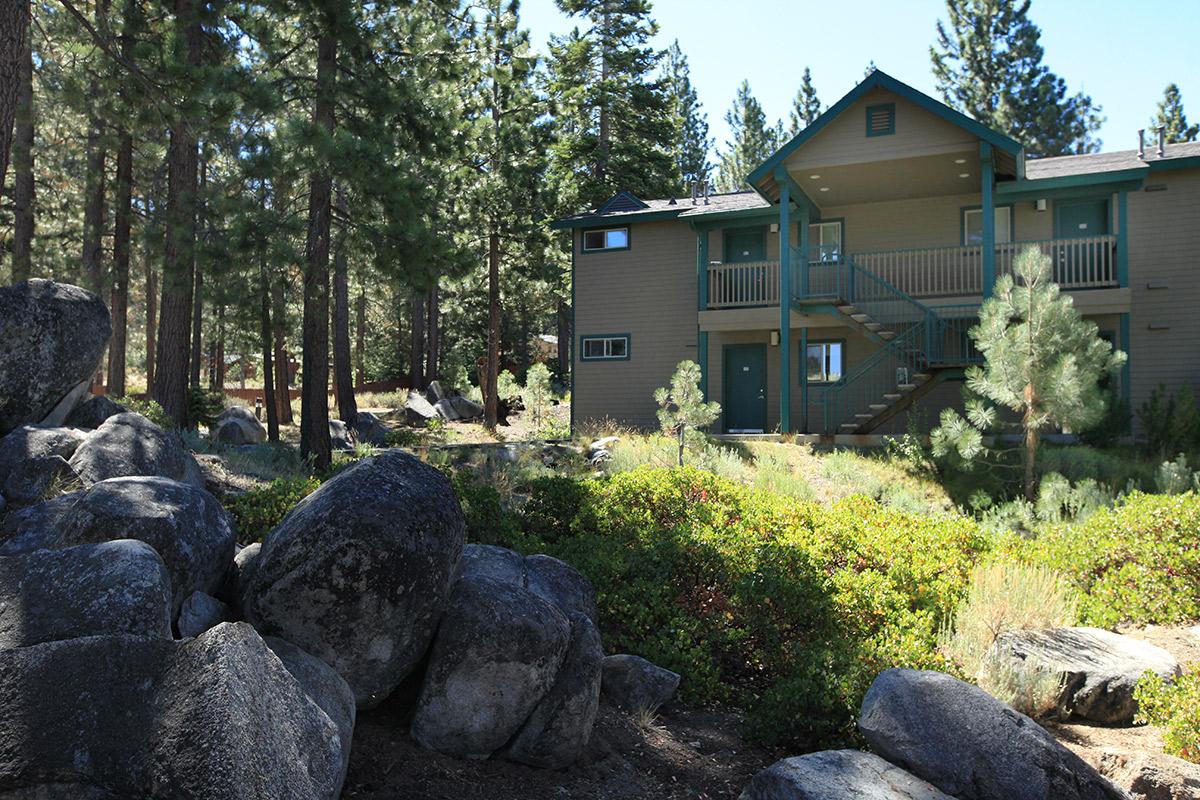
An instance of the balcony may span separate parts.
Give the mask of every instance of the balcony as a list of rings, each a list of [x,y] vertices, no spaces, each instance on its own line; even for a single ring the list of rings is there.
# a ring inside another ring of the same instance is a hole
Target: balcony
[[[869,272],[911,297],[920,299],[982,296],[983,248],[979,245],[880,251],[850,254],[850,259],[859,270]],[[1119,285],[1116,234],[1079,238],[996,244],[995,265],[997,276],[1011,273],[1017,254],[1030,245],[1052,258],[1054,280],[1067,291],[1115,287]],[[780,261],[762,261],[745,263],[709,264],[707,275],[707,308],[716,309],[778,306]],[[806,270],[794,269],[792,277],[793,294],[797,299],[846,297],[852,287],[842,284],[852,278],[838,250],[813,248]],[[799,251],[793,248],[793,260]]]

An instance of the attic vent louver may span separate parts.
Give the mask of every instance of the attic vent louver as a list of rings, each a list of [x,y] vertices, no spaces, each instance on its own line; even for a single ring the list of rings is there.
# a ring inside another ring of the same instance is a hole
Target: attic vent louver
[[[866,136],[870,137],[877,136],[890,135],[895,133],[895,103],[890,103],[868,106],[866,110]]]

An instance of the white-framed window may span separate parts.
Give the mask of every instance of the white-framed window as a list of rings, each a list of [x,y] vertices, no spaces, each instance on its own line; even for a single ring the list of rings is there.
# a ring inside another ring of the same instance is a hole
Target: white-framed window
[[[626,334],[587,336],[581,337],[581,360],[588,361],[613,360],[628,360],[630,356],[630,336]]]
[[[843,225],[841,220],[813,223],[809,227],[809,262],[838,263],[842,258]]]
[[[583,252],[628,249],[630,240],[628,227],[618,227],[614,228],[583,230]]]
[[[983,213],[981,208],[963,210],[963,245],[978,245],[983,243]],[[1012,241],[1012,206],[999,206],[994,209],[995,215],[995,243],[1007,243]]]
[[[809,342],[807,346],[807,378],[809,383],[832,383],[841,379],[844,374],[844,341],[836,340],[821,342]]]

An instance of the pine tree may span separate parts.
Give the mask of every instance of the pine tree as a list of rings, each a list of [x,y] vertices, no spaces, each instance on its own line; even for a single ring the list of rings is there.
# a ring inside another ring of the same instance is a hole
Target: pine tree
[[[1098,152],[1102,142],[1094,137],[1102,122],[1101,108],[1082,92],[1069,95],[1065,82],[1044,65],[1039,28],[1027,17],[1031,0],[1015,3],[1005,0],[947,0],[948,23],[938,20],[936,44],[929,49],[937,86],[947,104],[984,124],[1021,142],[1033,157]]]
[[[732,105],[725,115],[725,120],[731,131],[731,138],[727,142],[718,167],[716,185],[719,191],[730,192],[745,189],[746,176],[773,153],[778,146],[782,130],[781,122],[769,128],[765,114],[752,93],[748,81],[743,80]]]
[[[793,106],[790,115],[790,127],[788,133],[789,138],[796,136],[799,132],[813,123],[822,114],[822,107],[815,88],[812,82],[810,68],[806,66],[802,75],[801,85],[793,102]]]
[[[666,52],[664,71],[664,80],[670,103],[671,128],[675,135],[673,153],[677,174],[678,187],[686,187],[694,183],[707,180],[711,167],[708,157],[712,141],[709,137],[709,126],[696,92],[690,80],[688,61],[676,40]]]
[[[672,157],[676,135],[671,128],[669,99],[660,81],[655,78],[661,55],[647,44],[656,31],[648,0],[555,0],[562,12],[583,18],[589,25],[551,41],[547,87],[557,106],[552,184],[560,188],[559,211],[566,213],[595,207],[621,189],[642,197],[663,197],[676,191],[676,169]]]
[[[4,184],[13,141],[15,115],[19,101],[19,90],[25,40],[30,31],[29,19],[30,11],[30,0],[0,0],[0,188]]]
[[[1165,139],[1167,144],[1197,141],[1197,137],[1200,132],[1200,125],[1189,125],[1184,111],[1181,93],[1177,84],[1171,83],[1165,88],[1163,98],[1159,101],[1157,113],[1151,123],[1151,130],[1156,132],[1161,127],[1165,128]]]
[[[1106,398],[1099,385],[1101,378],[1118,370],[1127,357],[1098,335],[1096,324],[1086,320],[1051,279],[1051,259],[1030,246],[1015,259],[1013,275],[1004,275],[997,281],[993,295],[984,302],[979,313],[980,323],[969,333],[985,359],[985,365],[968,368],[966,387],[975,397],[968,402],[968,418],[964,421],[952,408],[943,412],[942,424],[932,435],[935,454],[942,455],[954,451],[967,459],[981,452],[983,433],[998,423],[997,409],[989,401],[1019,415],[1024,447],[1024,487],[1026,499],[1033,501],[1036,494],[1035,465],[1040,432],[1050,426],[1065,427],[1078,432],[1098,422],[1104,413]]]
[[[654,392],[654,400],[658,407],[657,414],[663,433],[677,437],[678,447],[678,465],[683,467],[686,442],[719,417],[721,409],[717,402],[706,402],[700,385],[701,373],[699,365],[689,359],[679,363],[668,387],[660,388]]]
[[[18,102],[15,117],[15,137],[12,149],[12,159],[14,176],[13,197],[14,213],[12,279],[14,283],[28,279],[32,271],[32,248],[35,222],[34,213],[35,190],[34,173],[34,151],[35,127],[33,96],[33,37],[31,28],[26,32],[24,50],[21,56]]]

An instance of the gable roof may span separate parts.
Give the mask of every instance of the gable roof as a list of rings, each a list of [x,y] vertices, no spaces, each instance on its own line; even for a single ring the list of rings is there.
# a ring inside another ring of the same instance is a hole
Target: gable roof
[[[622,190],[617,193],[598,209],[598,213],[638,211],[647,209],[648,205],[628,191]]]
[[[764,179],[773,177],[775,169],[783,163],[785,159],[811,139],[830,123],[873,89],[882,88],[959,127],[996,148],[1010,154],[1019,161],[1022,157],[1022,147],[1017,141],[997,132],[885,73],[877,68],[853,89],[827,110],[820,117],[777,150],[773,155],[751,172],[747,180],[756,190],[762,192],[759,185]]]

